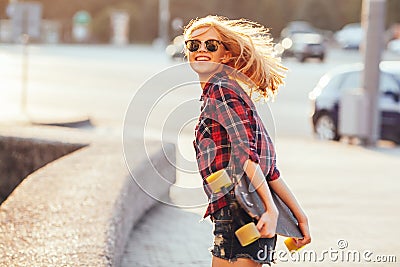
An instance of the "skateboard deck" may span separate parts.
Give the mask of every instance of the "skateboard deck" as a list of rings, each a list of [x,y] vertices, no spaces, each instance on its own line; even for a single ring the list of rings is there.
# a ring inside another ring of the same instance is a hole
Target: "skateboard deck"
[[[254,187],[249,180],[247,176],[243,176],[237,183],[235,186],[235,195],[239,203],[246,212],[254,219],[259,220],[260,216],[265,212],[265,209],[262,201]],[[277,208],[279,212],[276,233],[281,236],[299,238],[303,238],[296,219],[289,208],[287,206],[279,197],[276,193],[271,190],[272,197]]]

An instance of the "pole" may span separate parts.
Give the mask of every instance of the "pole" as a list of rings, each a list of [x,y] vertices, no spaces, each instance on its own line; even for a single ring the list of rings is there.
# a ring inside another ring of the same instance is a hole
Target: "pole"
[[[379,102],[379,89],[380,71],[379,66],[384,43],[384,37],[383,35],[385,27],[385,10],[386,0],[363,0],[362,17],[362,24],[365,31],[365,36],[363,45],[364,51],[364,62],[363,87],[367,95],[369,107],[368,113],[370,118],[368,128],[368,136],[365,143],[370,146],[375,146],[380,136],[380,113],[378,104]]]
[[[23,46],[22,73],[22,81],[21,102],[21,111],[23,115],[27,115],[27,94],[28,74],[28,53],[29,35],[27,34],[23,34],[22,37]]]
[[[163,46],[166,46],[169,41],[169,29],[170,19],[169,4],[169,0],[159,0],[159,38],[161,41]]]
[[[30,39],[28,27],[29,29],[29,23],[28,19],[29,15],[29,11],[27,10],[26,6],[23,6],[22,13],[23,11],[22,18],[22,32],[21,39],[23,47],[22,64],[22,80],[21,101],[21,110],[22,114],[26,116],[27,114],[27,96],[28,76],[28,63],[29,65],[28,58],[28,53],[29,37]]]

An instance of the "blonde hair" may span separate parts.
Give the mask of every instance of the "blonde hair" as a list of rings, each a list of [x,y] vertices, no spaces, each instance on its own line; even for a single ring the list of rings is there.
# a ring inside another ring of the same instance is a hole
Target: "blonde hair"
[[[188,25],[184,28],[184,36],[185,40],[190,39],[193,31],[205,27],[213,27],[219,34],[224,47],[232,53],[232,58],[225,64],[235,69],[244,74],[256,85],[256,89],[250,88],[250,97],[254,89],[262,98],[268,99],[271,96],[276,95],[279,86],[283,84],[283,79],[287,70],[281,63],[280,58],[274,55],[274,49],[271,36],[268,29],[258,23],[244,19],[231,20],[225,17],[209,15],[205,17],[191,20]]]

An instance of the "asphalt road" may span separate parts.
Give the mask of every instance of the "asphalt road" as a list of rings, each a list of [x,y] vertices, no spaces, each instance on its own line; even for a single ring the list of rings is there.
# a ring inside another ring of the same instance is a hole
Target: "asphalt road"
[[[164,86],[173,80],[178,83],[182,78],[193,80],[192,86],[182,86],[157,102],[156,107],[161,113],[168,114],[178,106],[185,111],[180,116],[174,113],[174,122],[183,125],[188,122],[187,114],[195,115],[198,110],[194,107],[201,91],[196,82],[196,76],[188,69],[182,73],[183,68],[175,67],[179,62],[170,60],[163,51],[144,46],[115,47],[111,46],[29,46],[25,57],[23,47],[19,45],[12,46],[0,45],[0,107],[2,115],[19,113],[21,106],[21,97],[24,86],[23,77],[24,62],[27,70],[26,89],[28,114],[35,116],[52,116],[56,118],[56,114],[71,114],[71,118],[77,115],[88,116],[100,127],[121,126],[127,109],[136,92],[152,79],[154,86],[147,91],[149,95],[147,102],[153,102],[152,92],[159,84]],[[291,59],[284,59],[284,63],[289,69],[286,81],[286,86],[282,88],[275,102],[270,104],[278,134],[285,136],[311,136],[311,129],[309,120],[310,106],[308,94],[325,72],[339,65],[362,61],[362,55],[357,51],[345,51],[331,48],[324,63],[312,60],[303,64]],[[148,127],[156,129],[160,127],[160,120],[152,124],[151,119]],[[393,55],[385,55],[385,58],[392,60],[400,57]],[[166,125],[171,133],[177,126]],[[189,104],[192,109],[188,111],[183,103]],[[147,111],[137,105],[134,110]],[[143,122],[140,120],[133,120],[135,125]],[[169,75],[165,77],[159,74],[164,72]],[[138,105],[145,105],[142,100]]]

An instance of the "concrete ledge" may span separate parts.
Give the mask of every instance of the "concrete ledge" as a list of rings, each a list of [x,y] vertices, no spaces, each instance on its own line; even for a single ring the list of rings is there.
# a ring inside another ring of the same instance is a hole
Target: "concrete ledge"
[[[0,204],[21,182],[27,175],[40,168],[52,161],[76,150],[84,146],[84,144],[66,143],[25,138],[13,137],[4,137],[0,136]]]
[[[31,174],[20,184],[0,207],[0,266],[119,266],[126,242],[133,226],[157,200],[143,192],[132,178],[125,164],[121,145],[114,142],[96,140],[89,145],[51,163]],[[156,199],[164,199],[169,193],[169,184],[175,182],[175,168],[170,161],[175,158],[175,148],[172,144],[161,148],[161,143],[152,143],[147,147],[151,161],[158,164],[152,165],[147,158],[138,157],[132,165],[136,174],[140,174],[142,183],[146,183],[145,187],[158,187]],[[162,175],[169,183],[160,184],[158,175]]]

